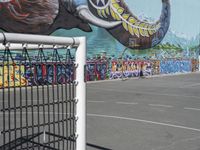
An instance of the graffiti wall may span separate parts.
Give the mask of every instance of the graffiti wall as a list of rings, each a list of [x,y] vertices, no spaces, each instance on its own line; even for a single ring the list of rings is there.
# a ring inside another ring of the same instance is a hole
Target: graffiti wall
[[[125,78],[142,76],[147,76],[151,75],[152,69],[151,62],[147,61],[112,61],[112,66],[110,74],[110,79],[115,79],[122,78],[122,76]]]
[[[200,71],[199,70],[199,60],[197,59],[192,59],[191,62],[192,68],[192,72]]]
[[[199,57],[199,72],[200,70],[200,55]]]
[[[72,81],[73,81],[74,76],[74,72],[73,65],[67,64],[65,65],[57,63],[51,63],[47,64],[34,64],[34,84],[40,85],[48,83],[49,84],[57,84],[66,83]]]
[[[64,67],[63,64],[55,63],[49,63],[45,64],[41,63],[35,63],[31,64],[26,64],[18,65],[14,64],[4,65],[4,68],[2,64],[0,67],[0,88],[5,87],[21,86],[30,85],[37,85],[56,84],[67,83],[71,81],[73,81],[74,76],[74,72],[73,65],[71,64],[66,64]]]
[[[193,19],[195,18],[199,18],[198,14],[200,13],[200,5],[199,1],[195,0],[188,1],[188,0],[175,1],[171,0],[151,0],[150,4],[148,0],[65,0],[45,0],[35,0],[34,3],[30,1],[16,0],[0,0],[0,20],[7,20],[0,22],[0,30],[6,32],[38,34],[44,34],[60,36],[87,36],[88,57],[92,57],[104,51],[106,51],[108,55],[118,58],[121,54],[124,48],[129,48],[130,56],[135,59],[154,59],[159,60],[172,58],[181,59],[197,59],[197,51],[199,43],[200,33],[199,27],[200,23],[199,19]],[[186,17],[188,21],[184,21]]]
[[[174,59],[171,59],[167,60],[161,60],[160,63],[160,73],[163,74],[177,73],[180,72],[191,72],[191,69],[192,65],[191,64],[191,60],[180,60]]]
[[[20,67],[16,65],[10,64],[8,64],[4,66],[2,64],[0,67],[0,89],[4,84],[4,87],[12,86],[10,87],[17,86],[23,86],[27,84],[28,82],[29,81],[25,78],[24,74],[25,76],[25,67],[23,66]]]
[[[147,61],[143,60],[130,60],[124,61],[120,60],[99,59],[87,61],[86,70],[86,81],[93,81],[113,79],[127,78],[143,76],[149,76],[154,75],[175,73],[194,72],[199,70],[199,60],[197,59],[188,60],[168,59],[160,61],[158,60],[151,60]],[[72,64],[65,64],[65,65],[58,63],[54,63],[41,63],[23,64],[19,65],[10,63],[8,64],[0,65],[0,88],[4,87],[23,86],[27,85],[31,86],[37,85],[56,84],[67,83],[74,80],[75,76],[74,75],[74,68]]]
[[[34,2],[26,0],[0,0],[0,32],[6,32],[19,33],[40,34],[60,36],[87,36],[87,54],[88,60],[86,77],[88,81],[111,79],[116,79],[122,77],[137,77],[141,75],[147,76],[150,75],[195,71],[199,68],[198,65],[200,30],[200,20],[194,18],[199,18],[200,9],[200,4],[198,0],[182,0],[178,1],[170,0],[151,0],[151,4],[148,0],[55,0],[35,0]],[[28,84],[33,85],[47,83],[55,83],[68,82],[73,75],[73,72],[70,66],[65,69],[58,64],[52,64],[33,64],[33,66],[24,65],[24,68],[12,65],[9,67],[0,67],[0,85],[11,85]],[[106,62],[93,57],[102,53],[102,52],[106,52]],[[125,61],[117,60],[122,56],[124,48],[127,48]],[[21,80],[17,77],[22,75]],[[16,72],[14,77],[12,72]],[[0,58],[3,56],[0,53]],[[46,57],[53,57],[51,55]]]
[[[158,60],[151,60],[152,71],[152,75],[156,75],[160,74],[160,61]]]
[[[100,61],[102,60],[98,61],[99,60],[95,61],[88,61],[87,64],[87,69],[86,67],[87,73],[86,77],[87,81],[105,80],[108,79],[109,73],[108,66],[108,62],[106,61]]]

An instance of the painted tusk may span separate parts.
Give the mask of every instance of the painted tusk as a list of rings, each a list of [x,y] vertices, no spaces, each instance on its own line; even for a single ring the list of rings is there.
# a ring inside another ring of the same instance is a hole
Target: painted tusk
[[[111,28],[115,27],[121,24],[123,22],[119,21],[106,21],[98,18],[91,13],[89,9],[86,5],[82,5],[78,7],[77,8],[78,16],[82,19],[88,21],[88,23],[90,23],[96,26],[108,29]]]

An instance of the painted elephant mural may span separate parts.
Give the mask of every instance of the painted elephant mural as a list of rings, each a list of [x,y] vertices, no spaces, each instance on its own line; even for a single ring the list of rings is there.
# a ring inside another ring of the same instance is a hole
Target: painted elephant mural
[[[134,49],[142,49],[149,48],[153,47],[161,42],[165,35],[168,30],[170,22],[170,0],[161,0],[163,5],[161,15],[159,20],[154,23],[149,22],[145,20],[139,20],[129,9],[126,3],[122,0],[0,0],[0,29],[9,32],[21,33],[40,34],[49,34],[57,29],[62,28],[67,29],[78,28],[84,31],[88,32],[92,31],[92,30],[89,24],[104,28],[115,38],[121,43],[125,46]]]

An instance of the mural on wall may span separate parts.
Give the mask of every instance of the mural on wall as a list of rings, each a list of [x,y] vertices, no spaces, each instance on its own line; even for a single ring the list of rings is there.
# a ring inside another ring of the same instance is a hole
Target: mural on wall
[[[95,60],[97,61],[89,61],[87,62],[87,66],[86,68],[87,72],[86,77],[87,81],[103,80],[109,79],[108,78],[109,74],[108,63],[107,61]]]
[[[48,63],[46,64],[34,64],[34,84],[40,85],[45,84],[56,84],[67,83],[71,81],[73,81],[74,75],[73,65],[72,64],[68,64],[64,65],[60,63]],[[29,78],[28,76],[27,78]]]
[[[176,71],[180,72],[188,71],[188,64],[184,70],[179,61],[188,60],[192,65],[190,70],[195,71],[198,65],[197,61],[199,54],[200,36],[199,19],[193,19],[198,17],[200,5],[199,0],[183,0],[179,1],[167,0],[151,0],[150,4],[148,0],[44,0],[0,0],[0,28],[1,30],[9,32],[40,34],[51,34],[58,36],[87,36],[88,53],[87,80],[97,80],[108,79],[112,70],[112,61],[118,59],[125,47],[129,47],[126,54],[127,61],[143,60],[151,62],[152,74],[168,73]],[[48,76],[44,76],[46,81],[48,77],[48,82],[56,82],[52,69],[52,65],[47,66]],[[92,60],[96,55],[100,54],[106,50],[108,62],[102,62],[98,60]],[[43,81],[38,68],[38,76],[34,76],[34,81],[29,81],[28,83],[40,84],[40,80]],[[172,61],[168,65],[175,63],[176,69],[172,69],[166,65],[167,70],[162,70],[166,60]],[[61,81],[64,78],[61,72]],[[132,75],[137,75],[138,71]],[[128,77],[131,75],[126,72]],[[49,55],[46,57],[53,57]]]
[[[84,31],[88,32],[92,30],[89,24],[91,24],[105,29],[116,39],[122,44],[127,47],[131,48],[144,49],[153,47],[161,42],[165,35],[168,30],[170,22],[170,0],[162,0],[162,11],[159,20],[153,23],[146,20],[141,20],[135,15],[131,11],[125,1],[121,0],[53,0],[45,0],[47,1],[37,0],[32,1],[26,0],[0,0],[0,20],[5,20],[0,23],[0,29],[10,32],[22,33],[43,34],[49,34],[59,28],[70,29],[74,28],[78,28]]]
[[[173,59],[169,59],[167,60],[161,60],[160,63],[160,73],[163,74],[177,73],[180,72],[178,73],[183,72],[190,72],[192,68],[191,69],[192,65],[190,60],[183,60]]]
[[[72,81],[73,81],[74,76],[73,65],[71,64],[67,64],[65,65],[57,63],[45,63],[47,64],[39,63],[34,63],[32,64],[24,64],[20,65],[12,64],[1,66],[0,67],[0,88],[5,87],[22,86],[29,85],[37,85],[56,84],[61,84],[68,83]]]
[[[199,59],[199,72],[200,70],[200,55],[198,61]]]
[[[192,72],[195,72],[199,70],[199,60],[197,59],[192,59],[191,62],[192,68]]]
[[[162,12],[160,18],[157,22],[153,23],[148,23],[147,21],[143,21],[141,20],[130,11],[126,3],[122,0],[89,0],[89,7],[95,16],[102,18],[108,21],[110,20],[113,21],[120,21],[121,23],[120,25],[116,27],[111,29],[107,29],[107,31],[111,33],[118,41],[127,47],[131,48],[142,49],[149,48],[154,46],[161,42],[165,35],[169,27],[170,21],[170,4],[169,0],[162,0],[163,5]]]
[[[2,86],[6,87],[11,86],[9,87],[18,86],[25,86],[28,82],[28,80],[24,77],[25,67],[23,66],[20,67],[16,65],[8,64],[10,65],[0,66],[0,89]]]
[[[110,79],[115,79],[122,78],[122,76],[126,78],[131,77],[137,77],[141,75],[141,70],[143,76],[147,76],[151,75],[152,70],[151,63],[152,62],[146,61],[112,61],[112,66],[110,74]]]
[[[152,75],[156,75],[160,74],[160,61],[158,60],[151,60],[152,70]]]
[[[123,78],[135,77],[139,77],[141,74],[141,70],[143,76],[147,76],[159,74],[165,74],[181,72],[193,72],[198,71],[199,67],[199,61],[196,59],[191,60],[189,59],[183,60],[173,59],[161,60],[163,61],[155,60],[148,61],[144,60],[127,61],[115,60],[105,60],[97,59],[92,61],[87,61],[86,71],[86,80],[89,81],[105,80],[110,79],[117,79]],[[46,64],[42,63],[29,63],[18,65],[10,63],[9,65],[0,65],[0,88],[4,87],[23,86],[28,85],[28,86],[52,84],[64,84],[74,80],[74,72],[72,64],[67,64],[47,62]]]

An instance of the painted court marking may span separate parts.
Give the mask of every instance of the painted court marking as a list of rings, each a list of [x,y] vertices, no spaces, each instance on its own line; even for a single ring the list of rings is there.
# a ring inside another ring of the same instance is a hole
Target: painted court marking
[[[89,103],[104,103],[106,101],[86,101]]]
[[[200,109],[198,108],[190,108],[186,107],[183,109],[188,110],[200,111]]]
[[[192,84],[184,85],[181,87],[191,87],[200,86],[200,83],[196,83]]]
[[[123,120],[134,121],[144,123],[156,125],[158,125],[170,127],[176,128],[183,129],[187,130],[200,132],[200,129],[194,128],[183,126],[178,125],[170,124],[159,122],[157,122],[145,120],[133,118],[122,117],[118,116],[103,115],[97,114],[87,114],[88,117],[95,117],[108,118],[119,119]]]
[[[162,107],[169,108],[173,108],[175,106],[168,105],[156,104],[149,104],[149,106],[156,107]]]
[[[115,102],[118,104],[131,105],[137,105],[139,103],[129,102]]]

